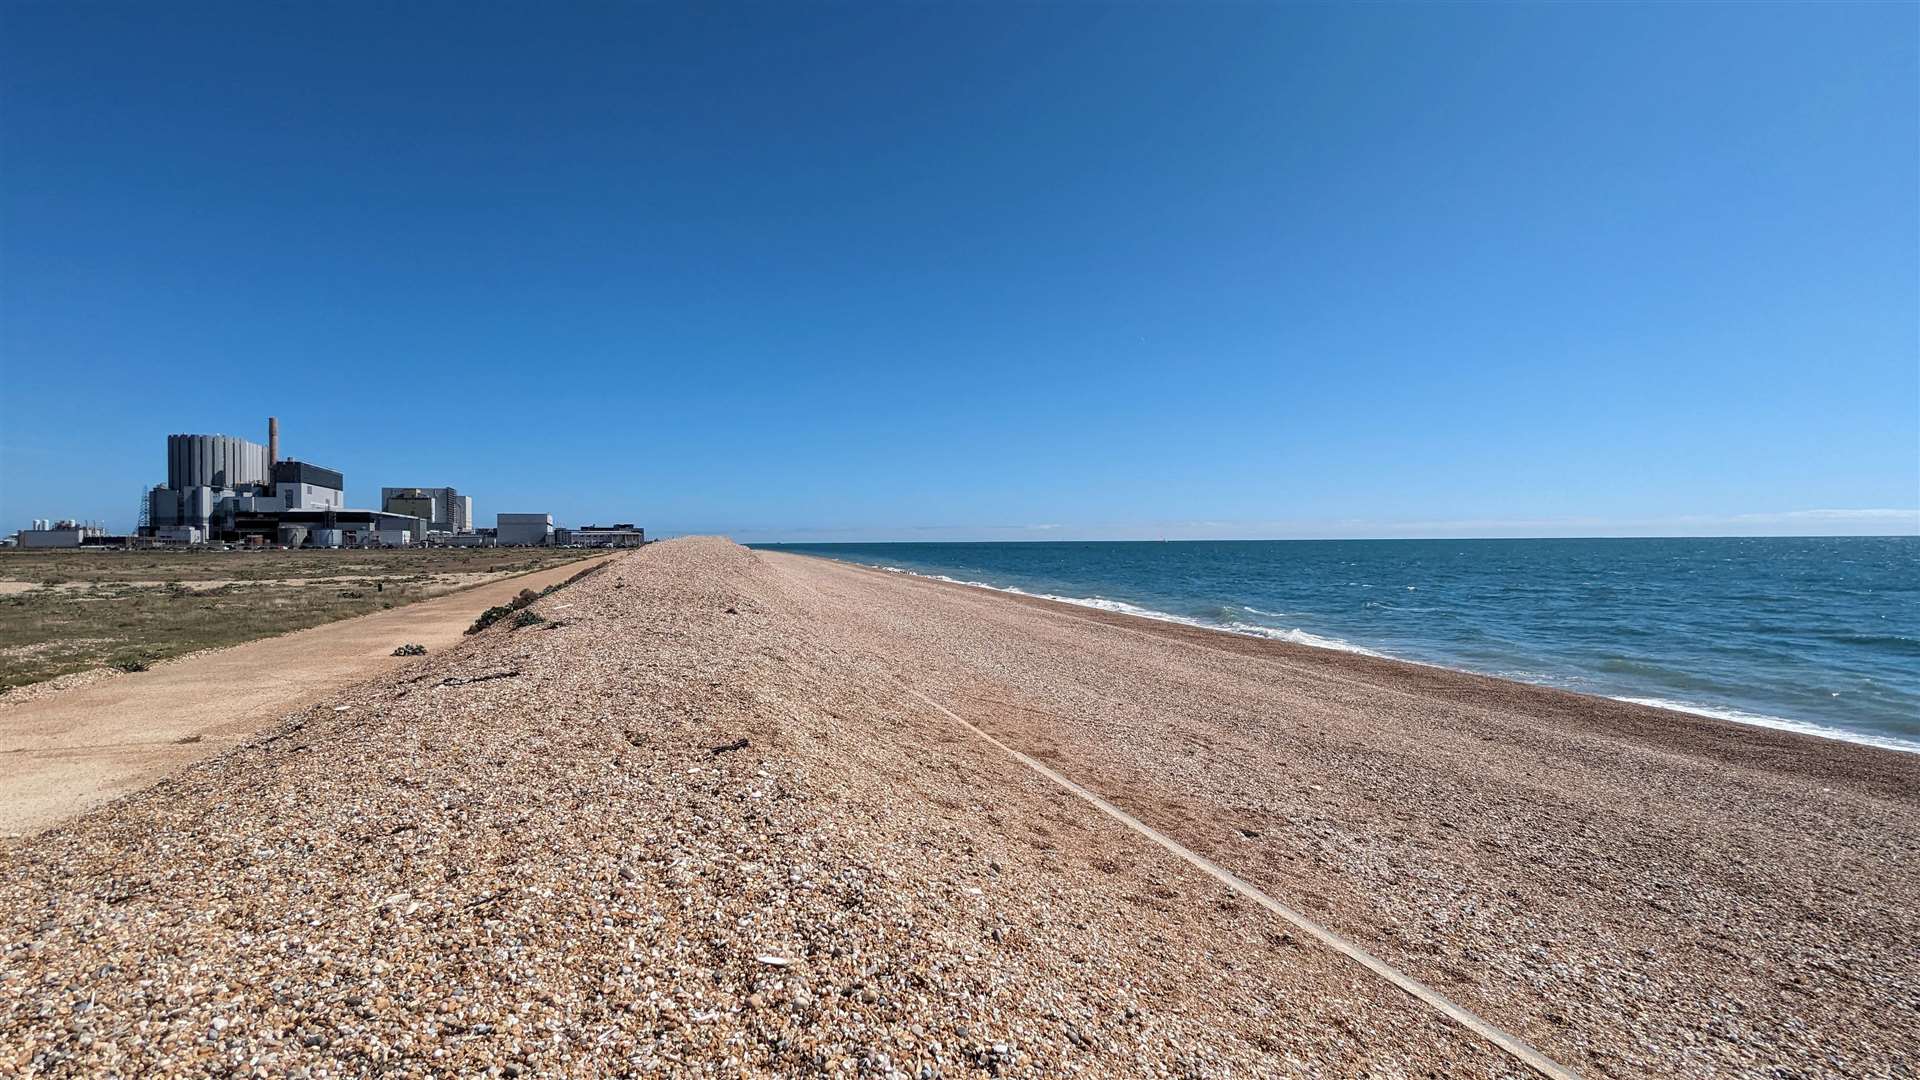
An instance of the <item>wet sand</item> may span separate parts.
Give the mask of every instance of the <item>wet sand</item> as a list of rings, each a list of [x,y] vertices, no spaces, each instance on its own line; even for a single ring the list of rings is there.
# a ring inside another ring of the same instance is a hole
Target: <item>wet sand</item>
[[[1896,1075],[1915,1067],[1920,758],[1432,669],[1164,624],[697,539],[649,547],[536,605],[549,624],[495,630],[313,706],[250,743],[0,855],[0,1061],[61,1075],[192,1074],[220,1064],[336,1075],[394,1069],[588,1076],[623,1071],[902,1075],[1530,1075],[1529,1068],[1180,857],[1189,849],[1585,1076]],[[1157,845],[966,726],[1045,764],[1173,841]]]

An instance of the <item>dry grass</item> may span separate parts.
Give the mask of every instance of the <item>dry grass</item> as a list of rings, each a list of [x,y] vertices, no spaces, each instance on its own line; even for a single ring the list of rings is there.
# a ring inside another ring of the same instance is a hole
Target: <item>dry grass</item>
[[[37,587],[0,597],[0,691],[103,665],[135,672],[156,661],[375,612],[503,576],[535,571],[597,553],[583,550],[472,549],[380,551],[166,552],[8,552],[0,556],[0,579],[37,582]]]
[[[41,583],[245,581],[329,577],[393,578],[414,575],[455,574],[496,574],[530,572],[602,552],[578,549],[502,548],[419,548],[415,549],[250,551],[174,550],[40,550],[0,549],[0,580]]]

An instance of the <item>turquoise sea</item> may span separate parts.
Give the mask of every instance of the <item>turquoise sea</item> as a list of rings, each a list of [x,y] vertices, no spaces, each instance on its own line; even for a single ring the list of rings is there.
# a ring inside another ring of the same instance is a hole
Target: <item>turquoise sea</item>
[[[761,545],[1144,616],[1326,647],[1373,653],[1920,753],[1920,537],[1812,538],[805,544]]]

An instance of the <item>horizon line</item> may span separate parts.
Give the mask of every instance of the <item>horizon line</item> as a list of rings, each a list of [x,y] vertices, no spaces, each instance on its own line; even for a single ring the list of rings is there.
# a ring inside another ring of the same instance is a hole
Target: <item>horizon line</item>
[[[1237,543],[1260,542],[1458,542],[1526,540],[1623,540],[1840,539],[1920,539],[1920,531],[1903,533],[1663,534],[1568,535],[1426,536],[1163,537],[975,539],[797,540],[792,539],[739,541],[744,546],[759,544],[910,544],[914,543],[975,544],[1120,543]],[[678,539],[706,535],[728,535],[694,531],[677,533],[661,539]]]

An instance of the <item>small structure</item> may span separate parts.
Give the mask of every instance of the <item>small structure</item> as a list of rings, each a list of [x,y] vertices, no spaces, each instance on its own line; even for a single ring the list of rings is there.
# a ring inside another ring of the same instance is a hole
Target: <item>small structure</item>
[[[548,513],[502,513],[497,515],[496,537],[500,546],[546,546],[554,543],[554,528],[552,515]]]

